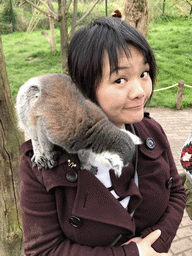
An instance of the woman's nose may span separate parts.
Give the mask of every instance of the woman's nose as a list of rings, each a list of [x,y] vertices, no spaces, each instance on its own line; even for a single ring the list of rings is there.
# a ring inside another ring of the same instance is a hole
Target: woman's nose
[[[129,95],[130,99],[141,98],[145,95],[145,92],[140,81],[137,79],[135,79],[135,80],[131,82]]]

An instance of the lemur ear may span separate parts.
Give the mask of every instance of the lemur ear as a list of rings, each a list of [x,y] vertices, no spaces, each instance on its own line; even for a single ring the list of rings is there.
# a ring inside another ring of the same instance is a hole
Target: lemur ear
[[[126,133],[127,133],[130,138],[131,136],[131,138],[135,145],[139,145],[143,143],[142,142],[140,138],[136,135],[135,135],[129,131],[123,130],[122,131]]]
[[[122,16],[120,11],[118,10],[116,10],[112,12],[111,15],[112,17],[116,17],[121,18]]]

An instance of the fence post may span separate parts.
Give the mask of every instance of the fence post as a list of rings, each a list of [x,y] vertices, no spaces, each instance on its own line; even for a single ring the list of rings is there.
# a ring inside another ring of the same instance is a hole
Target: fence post
[[[183,92],[184,84],[184,80],[180,79],[182,80],[179,80],[177,93],[176,102],[176,106],[177,110],[180,110],[181,109],[182,101]]]

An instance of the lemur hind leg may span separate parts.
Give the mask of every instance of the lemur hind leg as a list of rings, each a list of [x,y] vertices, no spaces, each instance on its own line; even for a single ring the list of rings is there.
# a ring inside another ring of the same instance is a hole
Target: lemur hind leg
[[[43,152],[42,152],[38,137],[36,126],[30,126],[29,130],[28,128],[28,133],[30,134],[31,138],[31,140],[33,148],[33,155],[31,159],[32,165],[34,168],[37,167],[38,167],[38,170],[39,168],[44,166],[43,161],[41,157],[43,154]]]
[[[34,157],[32,161],[36,163],[36,166],[40,171],[42,168],[49,169],[47,168],[52,169],[57,163],[54,159],[54,157],[56,153],[57,152],[53,151],[54,145],[48,140],[47,135],[44,131],[43,126],[44,125],[41,119],[42,118],[38,118],[37,123],[37,140],[35,140],[31,143],[33,143],[34,153]]]

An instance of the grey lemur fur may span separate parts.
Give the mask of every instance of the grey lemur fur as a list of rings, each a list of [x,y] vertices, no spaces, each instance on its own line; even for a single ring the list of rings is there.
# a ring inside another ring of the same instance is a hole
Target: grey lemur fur
[[[126,165],[130,162],[135,151],[135,144],[140,144],[139,138],[127,131],[122,131],[110,122],[104,113],[96,104],[85,98],[73,82],[69,76],[61,74],[49,74],[33,78],[20,87],[17,97],[17,102],[16,106],[19,119],[20,127],[27,131],[31,138],[34,152],[32,159],[33,166],[39,169],[46,168],[53,168],[56,164],[53,158],[55,153],[53,150],[54,145],[58,145],[64,149],[69,153],[78,153],[82,167],[92,171],[92,163],[87,162],[87,158],[91,156],[95,161],[95,159],[100,163],[108,166],[114,170],[116,175],[120,177],[122,167]]]

